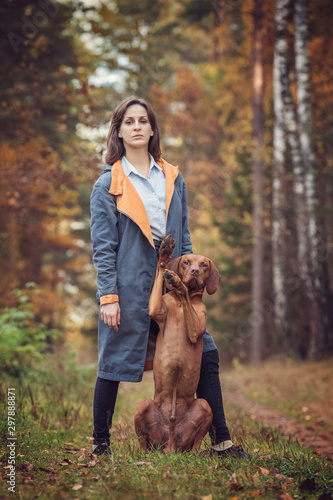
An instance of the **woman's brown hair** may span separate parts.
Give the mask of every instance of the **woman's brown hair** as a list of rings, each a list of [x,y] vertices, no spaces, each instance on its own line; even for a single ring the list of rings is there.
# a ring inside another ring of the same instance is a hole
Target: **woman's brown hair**
[[[125,149],[123,144],[123,140],[119,137],[119,131],[123,118],[128,107],[137,104],[142,106],[146,109],[149,122],[152,128],[154,135],[149,139],[148,151],[153,157],[155,161],[161,157],[160,142],[160,136],[158,126],[155,115],[152,108],[145,100],[135,96],[129,96],[118,104],[113,113],[110,128],[107,139],[107,152],[105,157],[107,164],[111,165],[122,158],[125,154]]]

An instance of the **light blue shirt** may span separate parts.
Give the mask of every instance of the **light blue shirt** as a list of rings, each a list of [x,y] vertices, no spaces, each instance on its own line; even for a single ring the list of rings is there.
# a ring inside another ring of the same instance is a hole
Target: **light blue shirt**
[[[153,157],[149,153],[150,159],[150,166],[148,180],[129,162],[125,156],[121,160],[124,173],[130,180],[134,186],[144,204],[154,240],[162,240],[166,235],[166,187],[165,176],[162,169],[155,161]]]

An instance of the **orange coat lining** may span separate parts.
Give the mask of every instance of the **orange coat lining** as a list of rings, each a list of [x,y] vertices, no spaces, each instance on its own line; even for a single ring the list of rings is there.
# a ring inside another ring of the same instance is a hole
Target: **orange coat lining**
[[[109,193],[117,196],[117,209],[132,219],[141,229],[153,247],[154,247],[154,243],[147,214],[145,208],[144,204],[132,183],[124,173],[120,160],[118,160],[112,167],[112,181]],[[174,189],[174,182],[178,175],[179,171],[178,167],[168,164],[164,159],[159,159],[157,162],[162,169],[164,173],[166,181],[166,217],[167,217]]]

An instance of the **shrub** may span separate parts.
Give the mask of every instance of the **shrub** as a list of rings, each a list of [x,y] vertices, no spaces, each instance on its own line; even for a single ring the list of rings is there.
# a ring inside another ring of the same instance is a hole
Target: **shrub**
[[[36,322],[31,299],[32,294],[39,293],[34,283],[27,283],[24,290],[15,289],[12,292],[16,297],[17,304],[13,307],[9,307],[3,308],[0,312],[0,373],[10,375],[21,379],[33,371],[41,362],[50,350],[51,342],[59,337],[60,331],[47,329],[45,325]]]

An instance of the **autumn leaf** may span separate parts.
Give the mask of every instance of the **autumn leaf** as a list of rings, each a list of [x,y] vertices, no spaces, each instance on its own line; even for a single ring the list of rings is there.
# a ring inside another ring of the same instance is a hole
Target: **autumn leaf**
[[[283,493],[279,495],[279,500],[294,500],[292,496],[287,493]]]
[[[257,471],[252,477],[253,482],[255,483],[260,481],[259,475],[259,471]]]
[[[73,489],[71,490],[78,490],[82,488],[84,486],[81,484],[77,484],[71,488]]]
[[[258,498],[260,495],[260,491],[258,490],[256,490],[252,492],[248,495],[253,498]]]
[[[276,474],[275,477],[280,480],[287,484],[291,484],[293,481],[293,479],[289,477],[287,477],[282,474]]]
[[[268,469],[264,468],[260,468],[261,473],[266,476],[269,475],[270,471]]]
[[[240,490],[244,488],[238,483],[238,480],[236,470],[231,476],[230,480],[231,484],[230,487],[230,491]]]

